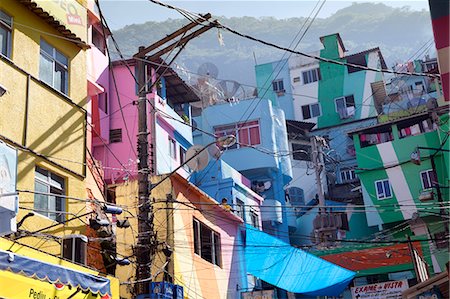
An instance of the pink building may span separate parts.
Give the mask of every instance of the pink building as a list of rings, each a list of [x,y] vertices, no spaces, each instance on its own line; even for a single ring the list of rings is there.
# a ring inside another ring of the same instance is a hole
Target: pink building
[[[94,130],[93,147],[94,157],[101,162],[105,173],[105,179],[107,183],[116,183],[137,177],[137,137],[138,131],[137,86],[133,77],[135,73],[135,60],[113,62],[112,71],[107,76],[109,83],[99,87],[106,87],[104,93],[97,95],[97,101],[93,101],[93,120]],[[149,137],[149,165],[153,174],[169,173],[184,162],[186,150],[192,145],[192,129],[190,125],[190,109],[189,102],[199,101],[198,97],[173,70],[167,66],[149,68],[149,78],[157,79],[162,75],[160,82],[151,91],[148,95],[149,102],[147,106]],[[182,169],[179,174],[186,176],[187,172]],[[156,111],[152,110],[154,105]],[[163,61],[159,61],[160,66]]]

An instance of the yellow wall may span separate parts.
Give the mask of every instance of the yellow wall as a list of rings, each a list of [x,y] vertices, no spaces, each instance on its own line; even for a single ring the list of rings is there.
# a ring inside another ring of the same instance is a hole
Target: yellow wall
[[[133,256],[132,246],[137,244],[138,221],[136,217],[128,218],[132,227],[125,229],[116,229],[117,242],[117,253],[122,256]],[[132,207],[129,211],[134,215],[138,214],[137,202],[138,190],[138,185],[137,181],[132,181],[116,186],[116,203],[122,205]],[[158,242],[162,242],[166,241],[167,231],[167,219],[172,217],[167,217],[167,212],[171,210],[163,209],[167,206],[166,202],[153,204],[154,214],[154,228],[157,232],[157,238]],[[135,258],[131,257],[132,264],[128,266],[117,266],[116,271],[116,276],[122,282],[135,281],[136,269]],[[165,255],[161,252],[162,246],[159,245],[152,265],[152,274],[160,273],[156,276],[155,281],[162,281],[164,272],[160,270],[166,261]],[[152,191],[151,197],[158,201],[165,201],[166,195],[172,193],[172,188],[171,181],[168,179]],[[121,285],[120,290],[120,295],[125,298],[132,298],[131,294],[133,285]],[[155,176],[152,180],[154,183],[159,181],[163,178],[160,176]],[[169,238],[173,239],[173,234],[170,234]],[[169,239],[168,244],[173,243]],[[169,212],[170,216],[173,213]]]
[[[54,296],[58,296],[58,298],[66,298],[74,293],[74,289],[70,290],[67,286],[61,291],[56,292],[56,289],[50,284],[43,283],[36,279],[30,278],[17,274],[6,271],[0,271],[0,297],[11,298],[29,298],[30,287],[47,294],[54,291],[53,296],[46,298],[54,298]],[[27,247],[8,241],[4,239],[0,239],[0,250],[8,250],[17,254],[51,263],[82,272],[94,275],[100,275],[98,272],[60,259],[52,256],[47,255]],[[117,278],[110,276],[106,276],[110,281],[112,299],[119,298],[119,281]],[[74,299],[78,298],[93,299],[97,298],[100,299],[101,295],[85,294],[81,293],[73,297]],[[5,288],[5,282],[12,284],[17,281],[17,283],[14,288]]]
[[[56,163],[52,163],[25,150],[19,150],[18,177],[17,189],[34,191],[35,166],[38,165],[51,171],[65,179],[66,185],[66,195],[81,198],[87,197],[84,179],[85,173],[85,111],[76,105],[84,106],[87,96],[86,63],[85,51],[73,43],[65,39],[56,30],[17,1],[11,0],[1,0],[0,9],[6,12],[13,17],[12,51],[11,59],[0,58],[0,82],[8,91],[0,100],[0,135],[5,137],[22,146],[47,157]],[[63,95],[39,81],[39,58],[41,37],[69,58],[69,89],[68,96]],[[41,238],[24,237],[19,241],[53,254],[60,254],[60,247],[59,243]],[[81,233],[85,228],[85,224],[79,220],[66,223],[64,227],[60,225],[44,232],[60,236]],[[35,212],[35,216],[27,219],[21,229],[32,231],[57,223]],[[86,203],[67,199],[67,210],[75,214],[86,213]],[[34,194],[21,192],[19,196],[20,207],[33,208],[34,202]],[[20,210],[17,220],[20,220],[28,211]],[[29,87],[27,107],[27,84]],[[67,218],[73,218],[70,214]],[[87,221],[85,216],[82,220]]]

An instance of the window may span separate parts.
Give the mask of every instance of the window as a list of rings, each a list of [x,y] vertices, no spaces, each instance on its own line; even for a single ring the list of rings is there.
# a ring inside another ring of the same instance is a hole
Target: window
[[[298,187],[289,187],[286,191],[287,194],[291,203],[300,204],[304,203],[304,190]]]
[[[261,142],[260,138],[259,121],[257,120],[238,124],[216,127],[215,132],[216,136],[220,137],[221,136],[232,135],[236,136],[238,142],[234,145],[228,148],[230,149],[248,146],[251,145],[259,145]]]
[[[358,65],[365,67],[367,66],[367,62],[366,59],[365,54],[358,54],[360,55],[355,55],[347,57],[347,63]],[[356,72],[363,71],[363,69],[358,67],[358,68],[350,66],[347,66],[347,70],[349,74],[352,73]]]
[[[0,53],[5,56],[9,58],[10,58],[11,54],[11,48],[12,38],[11,40],[12,32],[12,17],[0,10]]]
[[[183,169],[184,169],[189,172],[191,171],[189,167],[185,164],[186,162],[186,152],[188,152],[184,148],[180,146],[179,149],[180,161],[180,165],[183,165]]]
[[[340,115],[341,119],[350,117],[354,115],[355,111],[355,103],[353,94],[348,96],[340,97],[335,99],[336,112]]]
[[[435,184],[436,180],[436,177],[434,171],[431,169],[428,170],[420,172],[422,186],[423,190],[427,190],[433,188]]]
[[[256,228],[259,228],[259,217],[257,213],[257,212],[252,209],[250,212],[250,217],[251,225]]]
[[[63,238],[62,243],[62,254],[63,258],[81,264],[86,265],[86,256],[87,244],[88,240],[86,236],[82,235],[70,235]]]
[[[272,82],[273,91],[278,92],[276,93],[280,92],[284,92],[285,90],[284,91],[284,86],[283,79],[278,79],[280,80],[276,80]]]
[[[221,266],[221,248],[220,235],[212,230],[202,223],[196,219],[193,219],[194,241],[194,252],[200,256],[204,259],[216,265]]]
[[[293,159],[296,160],[307,161],[311,161],[311,147],[308,145],[293,143],[292,144],[292,151]]]
[[[315,103],[313,104],[303,105],[302,108],[303,119],[309,119],[315,117],[317,117],[321,115],[321,111],[319,103]]]
[[[392,196],[392,192],[389,180],[380,180],[375,182],[375,185],[378,199],[384,199],[391,198]]]
[[[175,140],[172,137],[168,136],[169,148],[169,155],[171,158],[176,159],[177,144]]]
[[[344,170],[341,170],[340,174],[341,180],[342,183],[351,182],[355,181],[356,179],[356,175],[353,169],[348,169]]]
[[[108,93],[104,92],[97,95],[99,109],[101,109],[104,113],[108,114],[108,99],[107,94]]]
[[[42,81],[61,92],[67,95],[68,89],[68,58],[46,42],[41,39],[40,46],[40,56],[39,77]]]
[[[294,77],[293,80],[294,83],[300,82],[300,77]]]
[[[318,81],[319,80],[321,80],[320,70],[319,68],[315,68],[307,71],[302,72],[303,80],[304,84],[306,84]]]
[[[122,130],[121,128],[119,129],[114,129],[110,130],[109,139],[111,144],[112,143],[117,143],[122,142]]]
[[[235,214],[241,218],[245,221],[245,215],[244,202],[238,199],[236,199],[236,203]]]
[[[105,54],[105,50],[106,48],[105,43],[105,39],[103,35],[97,28],[93,27],[92,28],[92,42],[101,52]]]
[[[65,218],[65,213],[58,213],[58,211],[65,212],[65,198],[56,196],[65,194],[65,180],[53,173],[40,167],[36,167],[35,172],[35,183],[34,208],[37,213],[41,214],[53,220],[60,222],[64,222]]]

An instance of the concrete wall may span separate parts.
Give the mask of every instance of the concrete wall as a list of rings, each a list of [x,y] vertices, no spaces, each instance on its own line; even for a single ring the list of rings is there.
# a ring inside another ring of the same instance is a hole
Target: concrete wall
[[[14,19],[12,39],[12,51],[11,60],[1,57],[0,62],[0,83],[9,91],[1,98],[0,113],[0,135],[7,138],[6,142],[16,147],[23,146],[25,150],[19,150],[18,181],[17,189],[34,191],[35,167],[39,165],[64,178],[66,186],[65,195],[81,198],[87,197],[84,180],[85,171],[86,113],[81,107],[85,107],[87,94],[86,81],[86,53],[79,47],[63,38],[56,30],[17,1],[5,0],[0,4],[0,8],[10,14]],[[69,87],[67,96],[61,94],[39,80],[39,58],[41,37],[69,58]],[[39,238],[24,237],[21,241],[33,247],[57,255],[62,251],[59,243]],[[71,234],[84,232],[85,226],[81,220],[74,220],[63,226],[56,226],[44,232],[60,237]],[[35,216],[24,221],[23,229],[32,231],[57,223],[35,212]],[[24,208],[34,208],[34,194],[21,192],[19,196],[19,205]],[[85,210],[86,203],[67,199],[66,203],[67,211],[77,213]],[[20,220],[28,211],[20,210],[17,219]],[[43,156],[38,156],[26,149],[33,151]],[[27,83],[29,90],[27,94]]]

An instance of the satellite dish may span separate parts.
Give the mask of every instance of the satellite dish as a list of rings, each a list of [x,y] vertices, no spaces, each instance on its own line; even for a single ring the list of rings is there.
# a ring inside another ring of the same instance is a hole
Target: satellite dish
[[[187,166],[194,171],[198,171],[203,169],[208,165],[209,161],[209,155],[207,150],[204,150],[204,146],[198,145],[194,145],[187,150],[186,155],[186,160],[190,161],[186,163]],[[189,160],[193,157],[195,157],[191,160]]]
[[[218,77],[219,70],[218,70],[217,66],[212,63],[208,62],[201,64],[200,67],[198,69],[197,73],[201,76],[203,76],[215,79]]]
[[[244,99],[246,96],[245,91],[241,84],[239,82],[232,80],[220,80],[216,85],[217,90],[220,90],[220,95],[222,99],[222,100],[229,101],[236,98],[239,99]]]
[[[215,159],[219,159],[221,155],[222,152],[221,151],[217,145],[214,144],[210,146],[209,145],[208,150],[209,154],[215,158]]]

